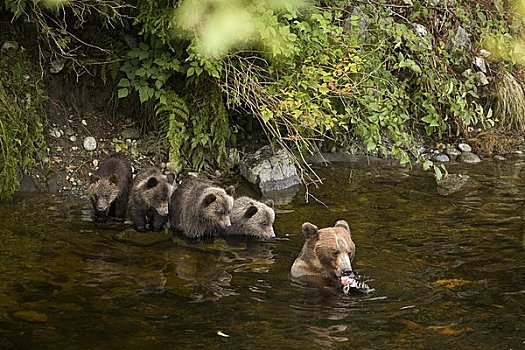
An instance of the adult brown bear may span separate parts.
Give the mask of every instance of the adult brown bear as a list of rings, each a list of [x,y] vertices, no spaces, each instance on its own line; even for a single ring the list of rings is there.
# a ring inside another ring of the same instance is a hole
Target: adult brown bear
[[[308,222],[302,224],[302,230],[305,238],[305,242],[301,252],[291,267],[291,277],[305,282],[325,285],[329,284],[334,285],[340,285],[345,283],[346,277],[353,276],[353,271],[351,263],[354,257],[356,249],[353,241],[351,237],[349,226],[347,222],[343,220],[338,220],[333,227],[329,227],[320,229],[316,226]]]

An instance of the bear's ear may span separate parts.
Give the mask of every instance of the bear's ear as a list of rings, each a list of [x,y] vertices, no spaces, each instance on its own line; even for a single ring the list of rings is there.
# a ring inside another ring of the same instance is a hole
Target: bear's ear
[[[318,230],[318,227],[308,222],[304,222],[302,226],[302,231],[305,237],[305,238],[309,238],[317,234]]]
[[[274,208],[274,201],[271,199],[267,199],[267,200],[263,202],[265,204],[271,208]]]
[[[254,216],[257,212],[258,210],[256,206],[251,205],[245,212],[244,215],[245,218],[250,218]]]
[[[348,223],[344,220],[340,220],[335,223],[335,227],[341,227],[345,228],[350,234],[350,229]]]
[[[167,180],[169,184],[173,184],[175,181],[176,177],[176,173],[173,173],[171,172],[167,174]]]
[[[116,174],[112,174],[109,179],[110,182],[114,184],[117,184],[118,182],[118,175]]]
[[[150,177],[147,182],[146,185],[147,189],[150,189],[154,187],[158,184],[158,182],[157,178],[154,177]]]
[[[214,194],[209,194],[204,198],[203,202],[205,207],[209,206],[212,203],[216,200],[216,195]]]
[[[235,187],[234,186],[230,186],[225,189],[225,190],[228,195],[233,196],[233,195],[235,191]]]
[[[91,183],[95,183],[100,180],[100,176],[96,175],[97,174],[92,174],[90,177],[90,181]]]

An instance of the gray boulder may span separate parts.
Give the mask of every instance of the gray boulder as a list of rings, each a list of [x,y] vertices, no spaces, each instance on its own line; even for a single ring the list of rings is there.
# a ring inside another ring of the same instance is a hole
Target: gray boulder
[[[245,155],[239,164],[240,173],[244,177],[251,183],[258,185],[264,197],[270,193],[288,190],[292,188],[298,188],[300,181],[297,171],[295,167],[293,158],[283,149],[279,149],[275,152],[268,146],[264,146],[252,154]]]

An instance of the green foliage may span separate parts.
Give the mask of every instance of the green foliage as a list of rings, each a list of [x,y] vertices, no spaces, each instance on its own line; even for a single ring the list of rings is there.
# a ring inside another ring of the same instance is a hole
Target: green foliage
[[[355,2],[335,0],[314,3],[306,0],[243,0],[223,1],[171,0],[105,1],[20,0],[5,2],[5,7],[17,18],[24,14],[38,25],[50,46],[54,48],[54,56],[72,58],[86,46],[113,59],[105,68],[119,63],[118,97],[123,98],[136,93],[145,110],[142,122],[156,129],[170,146],[170,162],[178,170],[185,166],[200,169],[220,165],[232,136],[225,100],[229,107],[246,111],[259,120],[269,138],[284,147],[300,152],[333,149],[359,149],[369,153],[395,157],[405,164],[417,155],[416,138],[440,139],[468,134],[469,130],[494,127],[497,120],[477,84],[472,58],[479,51],[481,42],[492,43],[499,53],[508,50],[510,59],[517,62],[520,52],[512,39],[521,20],[517,18],[509,23],[502,0],[493,2],[455,1],[439,7],[427,1],[389,2],[385,1]],[[123,54],[121,42],[110,47],[94,45],[96,37],[93,32],[80,30],[85,26],[104,28],[102,37],[113,33],[107,29],[120,22],[119,33],[132,34],[139,44]],[[461,28],[466,28],[470,36],[464,43],[458,34]],[[126,26],[126,18],[133,18],[132,28]],[[65,17],[74,25],[66,25]]]
[[[38,73],[32,67],[24,52],[20,50],[3,50],[0,54],[0,72],[9,72],[9,74],[0,74],[0,200],[9,199],[18,188],[21,173],[29,171],[41,154],[45,147],[43,132],[44,128],[44,120],[42,116],[42,109],[45,98],[41,83],[38,79]]]
[[[213,65],[207,61],[198,61],[199,57],[191,57],[196,59],[183,67],[171,50],[153,49],[145,43],[141,43],[136,47],[128,52],[126,61],[121,67],[121,71],[126,74],[118,83],[118,98],[124,98],[133,93],[137,93],[142,104],[151,103],[154,107],[155,114],[154,122],[157,132],[165,137],[169,145],[169,155],[171,167],[179,173],[183,167],[201,170],[212,165],[219,166],[226,156],[227,144],[231,136],[227,112],[222,101],[222,97],[215,83],[202,77],[198,79],[191,76],[198,76],[206,70],[211,76],[218,75],[219,65]],[[203,81],[199,86],[189,85],[193,88],[181,89],[176,92],[167,82],[176,78],[177,73],[183,73],[196,85]],[[199,67],[201,62],[204,68]]]
[[[361,7],[360,24],[367,29],[359,32],[362,39],[359,54],[366,58],[362,72],[366,78],[359,83],[353,100],[349,104],[354,123],[363,127],[359,133],[370,150],[374,144],[386,146],[393,155],[407,160],[405,150],[414,153],[412,133],[423,128],[428,136],[438,139],[466,133],[469,127],[488,128],[494,126],[496,121],[490,109],[485,110],[475,79],[470,48],[456,41],[460,26],[467,28],[472,38],[479,36],[486,27],[472,26],[471,23],[484,23],[475,21],[475,16],[484,13],[477,7],[457,6],[458,21],[436,21],[437,18],[446,18],[446,11],[441,8],[418,3],[411,7],[400,7],[398,14],[387,4],[372,3]],[[385,142],[380,137],[386,134],[390,140]],[[383,154],[389,150],[379,147]]]
[[[168,91],[164,100],[156,105],[156,116],[167,123],[167,137],[170,147],[169,159],[172,169],[179,172],[185,167],[197,170],[209,170],[210,166],[219,167],[225,158],[228,144],[232,136],[229,124],[228,115],[222,100],[222,96],[217,86],[212,81],[198,88],[199,94],[193,94],[189,91],[184,92],[184,99],[173,92]]]
[[[275,13],[286,12],[294,13],[305,6],[307,2],[303,0],[239,0],[225,1],[203,0],[182,0],[175,12],[175,21],[183,36],[191,40],[195,52],[201,56],[219,58],[229,53],[233,50],[250,47],[257,47],[274,55],[280,55],[289,44],[291,37],[289,27],[278,21]]]
[[[166,82],[176,73],[181,71],[181,67],[180,62],[168,51],[162,50],[152,50],[146,43],[141,43],[136,47],[127,52],[127,60],[120,68],[127,75],[118,82],[118,98],[126,98],[132,91],[137,92],[141,103],[145,103],[153,99],[157,100],[164,105],[166,104],[165,87]]]
[[[187,90],[186,94],[192,114],[184,132],[180,130],[180,134],[184,133],[188,140],[183,146],[181,150],[186,157],[186,165],[193,169],[202,170],[220,166],[224,160],[227,154],[227,147],[232,138],[227,110],[226,109],[219,88],[212,80],[208,81],[202,81],[198,87],[196,95],[192,90]]]

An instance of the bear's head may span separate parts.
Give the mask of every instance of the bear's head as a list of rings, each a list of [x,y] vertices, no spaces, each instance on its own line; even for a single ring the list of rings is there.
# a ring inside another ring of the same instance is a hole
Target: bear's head
[[[224,189],[212,186],[205,189],[200,198],[200,204],[203,221],[216,225],[223,229],[231,226],[230,214],[232,210],[234,201],[232,196],[235,190],[234,186],[229,186],[228,188]]]
[[[95,208],[99,212],[106,212],[110,206],[120,194],[121,191],[118,184],[119,183],[119,179],[118,175],[114,174],[109,177],[101,177],[97,175],[92,175],[90,179],[90,185],[88,189],[89,194],[92,202]]]
[[[170,198],[175,188],[174,184],[175,176],[172,172],[165,176],[157,174],[150,176],[142,185],[142,196],[149,207],[154,208],[159,215],[164,216],[168,215],[168,207]]]
[[[354,257],[356,248],[352,240],[348,223],[344,220],[338,220],[333,227],[318,229],[318,227],[308,222],[302,224],[302,230],[305,238],[305,242],[301,253],[292,266],[292,277],[314,276],[316,275],[326,280],[337,281],[342,277],[352,275],[352,267],[351,263]]]
[[[232,234],[250,236],[263,239],[267,239],[274,238],[275,236],[273,225],[275,218],[275,212],[273,208],[274,204],[273,200],[269,199],[264,202],[257,201],[247,197],[241,197],[234,200],[234,207],[231,214],[232,226],[226,233]]]

